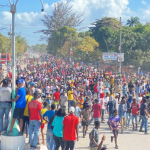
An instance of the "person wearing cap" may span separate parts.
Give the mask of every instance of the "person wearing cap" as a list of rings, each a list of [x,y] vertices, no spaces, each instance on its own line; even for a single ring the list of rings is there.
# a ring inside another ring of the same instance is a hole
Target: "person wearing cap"
[[[43,120],[42,109],[42,105],[38,100],[41,96],[41,91],[38,90],[34,92],[34,101],[33,99],[30,103],[29,101],[28,107],[29,121],[30,119],[29,126],[29,135],[30,147],[33,148],[38,149],[39,147],[37,146],[39,133],[40,127],[41,126],[43,125]]]
[[[12,133],[12,129],[17,118],[19,118],[20,134],[22,134],[23,120],[24,108],[25,110],[26,104],[26,91],[23,85],[24,85],[24,81],[23,79],[19,79],[18,82],[18,88],[16,96],[16,98],[11,100],[12,102],[16,102],[15,108],[14,111],[13,118],[11,123],[10,130],[8,134],[11,134]]]
[[[1,96],[0,103],[0,132],[3,131],[7,130],[8,125],[9,121],[9,113],[11,109],[11,95],[12,91],[10,87],[8,87],[8,80],[4,79],[2,82],[3,84],[1,88],[0,86],[0,98]],[[5,124],[4,126],[3,118],[5,114]]]
[[[78,132],[79,118],[74,115],[75,109],[74,107],[70,107],[69,109],[69,113],[70,113],[68,116],[64,117],[63,124],[63,138],[65,141],[65,150],[74,150],[75,146],[75,142],[79,140],[78,136]]]

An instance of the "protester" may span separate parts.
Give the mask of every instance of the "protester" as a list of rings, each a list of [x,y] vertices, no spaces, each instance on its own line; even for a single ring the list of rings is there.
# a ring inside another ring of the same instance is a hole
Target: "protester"
[[[64,118],[66,115],[65,110],[63,108],[59,108],[57,112],[57,115],[54,119],[52,123],[53,129],[53,136],[55,143],[56,147],[55,145],[55,150],[59,150],[60,145],[61,147],[61,149],[64,150],[65,146],[63,139],[63,122]]]
[[[133,103],[131,104],[131,112],[132,112],[132,125],[133,125],[133,130],[137,130],[137,125],[138,125],[138,116],[139,116],[139,112],[140,112],[140,105],[137,103],[135,98],[133,98]],[[135,119],[135,125],[134,125],[134,119]],[[135,126],[136,125],[136,126]]]
[[[28,137],[29,133],[29,118],[28,109],[28,105],[31,100],[33,100],[33,97],[30,90],[29,89],[26,93],[26,106],[24,112],[23,116],[24,114],[23,119],[23,126],[22,131],[24,134],[24,127],[26,127],[26,137]]]
[[[37,146],[38,142],[38,139],[40,127],[41,126],[43,125],[42,107],[41,103],[38,100],[38,99],[41,95],[41,91],[39,88],[38,90],[34,92],[34,101],[33,99],[30,103],[29,101],[28,107],[29,119],[30,120],[29,125],[29,135],[30,147],[33,148],[37,149],[41,147]]]
[[[147,134],[148,126],[148,121],[149,115],[147,111],[147,107],[146,98],[143,98],[143,103],[141,105],[140,112],[140,116],[142,120],[139,132],[143,132],[142,127],[143,129],[144,124],[145,126],[145,134]]]
[[[115,148],[118,149],[118,145],[117,140],[118,136],[119,124],[121,120],[119,116],[118,117],[118,113],[117,110],[113,110],[113,116],[110,117],[108,121],[108,123],[110,130],[112,130],[114,136],[111,136],[111,141],[112,143],[114,138],[115,140]]]
[[[6,131],[8,126],[9,120],[9,115],[11,108],[11,97],[12,91],[10,87],[8,87],[8,80],[5,79],[2,81],[3,85],[4,86],[0,87],[0,98],[1,96],[0,103],[0,134],[2,131]],[[3,118],[5,115],[5,125],[3,119]]]
[[[82,110],[80,114],[81,120],[82,120],[83,132],[83,138],[85,138],[88,128],[89,124],[90,116],[90,112],[89,107],[91,106],[87,105],[86,104],[85,109]]]
[[[19,121],[20,133],[22,136],[23,119],[24,110],[26,106],[26,93],[25,89],[23,85],[24,85],[24,81],[23,79],[19,79],[18,82],[18,88],[16,98],[11,100],[11,102],[16,102],[15,108],[12,121],[11,123],[10,130],[8,133],[9,135],[12,134],[12,130],[15,122],[18,117],[19,117]]]
[[[91,113],[93,110],[93,115],[94,121],[100,121],[101,113],[101,108],[102,108],[100,104],[98,104],[98,100],[97,99],[93,100],[95,101],[95,104],[93,104]]]
[[[46,142],[48,150],[54,150],[55,148],[55,143],[53,137],[53,133],[52,129],[50,125],[50,124],[49,122],[47,126],[47,127]],[[51,105],[51,110],[47,110],[45,114],[43,116],[46,121],[46,116],[47,118],[50,123],[50,120],[54,115],[55,117],[55,111],[56,105],[54,104]]]
[[[127,109],[127,105],[124,98],[123,96],[122,101],[119,105],[119,109],[118,110],[119,116],[121,119],[121,133],[123,133],[124,127],[126,123],[126,115]]]
[[[65,150],[74,150],[75,146],[75,142],[79,140],[78,132],[79,118],[74,115],[75,110],[74,107],[70,107],[69,110],[69,112],[70,114],[64,118],[63,123],[63,137],[65,141]]]
[[[99,143],[99,130],[98,130],[100,127],[100,121],[96,121],[94,122],[95,126],[92,131],[91,131],[89,135],[90,141],[90,150],[97,150],[99,146],[98,141]]]

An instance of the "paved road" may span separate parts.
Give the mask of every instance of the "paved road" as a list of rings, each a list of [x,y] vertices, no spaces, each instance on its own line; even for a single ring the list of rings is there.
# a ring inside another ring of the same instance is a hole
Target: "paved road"
[[[146,135],[137,131],[132,131],[132,127],[131,125],[129,129],[125,129],[123,134],[122,135],[119,131],[118,141],[118,145],[120,150],[150,150],[149,144],[150,142],[150,134]],[[111,143],[110,138],[112,136],[112,132],[109,130],[108,126],[105,121],[105,123],[101,123],[101,126],[99,130],[100,135],[99,136],[100,141],[104,133],[106,136],[106,142],[105,140],[104,145],[106,145],[109,150],[114,150],[115,145],[113,141],[113,143]],[[79,140],[80,141],[76,142],[76,150],[85,150],[89,149],[89,134],[92,129],[93,129],[94,125],[93,122],[89,127],[89,129],[85,138],[82,137],[82,130],[80,127],[79,132]],[[106,118],[108,117],[107,114],[105,120],[108,120]],[[45,134],[46,132],[46,126],[45,128]],[[140,125],[141,124],[137,125],[140,126]]]

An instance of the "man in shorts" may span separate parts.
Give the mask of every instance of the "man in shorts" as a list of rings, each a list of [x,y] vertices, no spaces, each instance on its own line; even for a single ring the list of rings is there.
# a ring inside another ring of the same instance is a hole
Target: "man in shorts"
[[[12,130],[15,122],[17,118],[19,118],[20,134],[22,134],[23,120],[24,108],[25,110],[26,104],[26,91],[24,87],[24,81],[23,79],[19,79],[18,82],[18,89],[17,94],[15,99],[12,99],[12,102],[16,102],[15,108],[14,111],[13,118],[11,123],[10,130],[8,133],[8,134],[12,134]]]
[[[118,133],[119,128],[120,118],[118,115],[118,114],[117,110],[114,110],[113,112],[113,116],[110,117],[108,121],[109,128],[113,131],[113,135],[115,136],[111,136],[111,142],[113,142],[113,137],[115,140],[115,148],[118,149],[117,141]]]
[[[84,110],[81,111],[80,116],[82,121],[83,131],[83,138],[85,138],[86,133],[88,129],[90,117],[90,109],[89,111],[90,106],[88,105],[86,105]]]

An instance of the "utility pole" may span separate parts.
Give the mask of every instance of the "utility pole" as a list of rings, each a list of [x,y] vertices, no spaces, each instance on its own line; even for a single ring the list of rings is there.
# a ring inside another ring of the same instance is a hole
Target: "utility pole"
[[[10,11],[12,15],[12,97],[14,100],[16,93],[16,76],[15,69],[16,65],[14,64],[16,64],[15,59],[16,61],[15,52],[15,21],[16,7],[19,0],[16,0],[16,2],[13,1],[12,3],[11,0],[9,0],[10,6]],[[12,134],[13,136],[16,135],[14,136],[18,135],[19,131],[17,128],[18,124],[18,122],[16,121],[13,127],[13,132]],[[13,116],[14,111],[15,107],[15,102],[13,102],[12,105],[12,116]],[[7,133],[10,129],[10,127],[12,120],[12,119],[13,118],[11,117],[7,131]],[[44,1],[40,0],[42,5],[41,13],[42,12],[44,12],[44,9],[43,2]],[[11,26],[10,29],[11,31]],[[7,149],[9,148],[4,148]]]
[[[121,57],[121,55],[122,44],[121,41],[121,33],[122,35],[121,31],[121,27],[122,25],[121,20],[121,16],[120,18],[120,29],[119,33],[120,37],[119,40],[120,38],[119,42],[120,40],[119,51]],[[121,75],[121,59],[119,62],[119,72]]]

